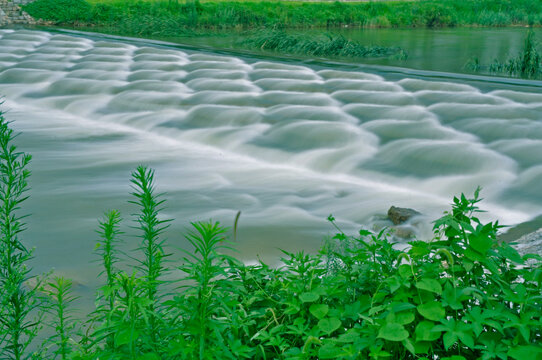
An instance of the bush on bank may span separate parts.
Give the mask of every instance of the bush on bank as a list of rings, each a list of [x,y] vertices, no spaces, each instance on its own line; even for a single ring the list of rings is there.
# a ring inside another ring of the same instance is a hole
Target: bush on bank
[[[454,360],[487,359],[542,359],[542,258],[538,255],[520,255],[511,245],[497,241],[498,223],[483,223],[477,218],[479,190],[469,199],[463,195],[453,200],[452,209],[434,223],[435,236],[431,241],[412,241],[405,252],[395,249],[384,231],[377,234],[364,230],[353,236],[345,234],[336,225],[332,216],[328,219],[339,233],[316,254],[283,252],[282,266],[275,268],[265,264],[246,265],[225,253],[232,250],[225,228],[214,222],[196,222],[185,236],[193,248],[180,259],[172,260],[163,234],[169,223],[160,216],[165,201],[155,190],[153,170],[139,166],[132,174],[132,203],[137,210],[134,229],[138,235],[133,254],[124,255],[119,251],[121,214],[115,210],[107,211],[100,223],[96,254],[102,266],[102,287],[98,290],[95,309],[83,323],[74,318],[70,306],[74,299],[70,280],[62,278],[40,278],[35,282],[25,263],[33,256],[20,237],[25,227],[19,208],[27,197],[30,157],[13,146],[14,134],[0,112],[0,287],[0,357],[7,359],[136,359],[140,360],[193,359],[440,359]],[[54,334],[42,345],[34,343],[42,326],[52,327]],[[174,280],[163,280],[166,273],[170,279],[173,271],[183,274]]]
[[[150,34],[161,35],[182,32],[187,29],[222,29],[289,28],[331,28],[344,26],[357,27],[432,27],[455,26],[481,26],[542,25],[542,0],[432,0],[350,3],[336,2],[332,3],[277,1],[185,1],[163,0],[143,1],[121,0],[97,0],[89,3],[85,0],[38,0],[25,6],[25,10],[35,17],[61,25],[115,27],[121,31],[130,28],[133,34]]]

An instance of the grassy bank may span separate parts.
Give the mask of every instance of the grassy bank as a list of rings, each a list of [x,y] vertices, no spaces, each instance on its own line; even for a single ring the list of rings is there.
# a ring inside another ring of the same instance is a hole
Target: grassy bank
[[[499,242],[496,235],[500,227],[497,223],[483,223],[476,217],[479,191],[470,199],[462,195],[453,201],[452,210],[434,223],[435,237],[430,241],[411,241],[408,250],[396,250],[384,231],[375,234],[363,229],[353,237],[342,232],[331,215],[327,218],[338,234],[326,243],[318,254],[285,253],[280,268],[273,268],[263,263],[248,266],[226,254],[232,251],[228,230],[213,222],[196,222],[185,236],[192,247],[176,260],[169,252],[165,232],[170,221],[161,215],[166,200],[156,192],[154,172],[141,165],[131,175],[134,234],[122,234],[119,229],[123,220],[118,210],[107,211],[99,223],[99,238],[95,250],[101,268],[102,285],[96,295],[96,308],[83,322],[74,318],[72,284],[69,279],[49,277],[37,279],[25,265],[34,256],[22,238],[25,227],[21,206],[27,197],[30,157],[13,147],[14,134],[0,112],[0,287],[0,358],[12,360],[33,359],[128,359],[132,360],[283,359],[299,360],[322,359],[436,359],[440,360],[509,359],[542,359],[542,258],[537,255],[521,255],[508,244]],[[37,343],[39,332],[43,326],[51,328],[54,334],[43,343]],[[134,251],[124,255],[118,248],[123,239],[132,240]],[[237,217],[232,230],[235,238]]]
[[[431,0],[357,3],[330,3],[275,1],[208,1],[204,2],[164,0],[148,1],[117,0],[113,1],[95,0],[91,3],[84,0],[38,0],[24,7],[33,16],[59,25],[112,27],[125,34],[167,36],[205,29],[259,29],[310,28],[363,27],[433,27],[456,26],[498,26],[529,25],[540,26],[542,22],[542,0]]]

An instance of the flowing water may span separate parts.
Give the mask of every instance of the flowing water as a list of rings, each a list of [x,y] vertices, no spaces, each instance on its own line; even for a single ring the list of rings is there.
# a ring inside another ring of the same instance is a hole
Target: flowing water
[[[522,52],[528,31],[532,30],[536,41],[542,42],[542,28],[507,27],[505,28],[455,28],[429,29],[425,28],[407,29],[371,29],[345,28],[329,30],[329,34],[333,36],[341,35],[350,40],[356,41],[365,45],[376,45],[390,47],[401,47],[408,55],[407,59],[379,58],[369,58],[361,60],[366,64],[373,64],[404,67],[421,70],[428,70],[458,73],[471,73],[468,64],[477,58],[483,67],[478,71],[485,72],[489,71],[488,66],[497,60],[504,63],[508,58],[515,57]],[[243,48],[244,39],[251,34],[246,32],[232,33],[220,32],[209,36],[157,38],[161,40],[208,47],[239,50]],[[322,30],[305,30],[302,32],[322,37]],[[290,30],[295,34],[300,30]],[[271,56],[274,52],[265,52]],[[335,58],[340,61],[345,59]],[[295,56],[301,58],[301,54]]]
[[[370,223],[392,205],[416,208],[433,220],[449,207],[452,196],[464,192],[470,195],[479,184],[483,189],[485,219],[497,219],[509,224],[521,223],[542,213],[542,83],[533,81],[510,81],[440,74],[425,74],[366,67],[350,69],[336,65],[290,63],[177,48],[142,42],[24,30],[0,30],[0,93],[6,96],[2,108],[21,136],[16,140],[21,150],[33,153],[31,197],[23,208],[31,213],[25,238],[37,247],[35,269],[40,272],[53,267],[86,285],[95,286],[97,270],[92,250],[97,239],[97,219],[106,209],[119,208],[128,225],[135,210],[128,202],[130,172],[140,163],[156,168],[156,184],[167,200],[164,217],[176,219],[166,233],[171,245],[186,248],[182,235],[190,221],[212,219],[231,226],[237,210],[242,210],[236,243],[243,260],[276,259],[280,249],[314,251],[333,230],[325,219],[332,212],[342,227],[349,231]],[[138,240],[127,235],[128,249],[136,246]]]

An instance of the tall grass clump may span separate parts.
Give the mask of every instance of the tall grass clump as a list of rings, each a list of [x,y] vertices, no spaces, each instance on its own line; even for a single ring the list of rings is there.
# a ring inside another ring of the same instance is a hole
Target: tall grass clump
[[[497,73],[505,73],[509,75],[527,78],[538,78],[542,73],[542,57],[537,48],[539,44],[534,37],[534,33],[531,29],[525,38],[523,51],[515,57],[511,58],[504,62],[495,61],[489,68],[490,72]]]
[[[242,43],[251,47],[263,50],[274,51],[284,53],[299,54],[313,56],[328,57],[326,56],[337,57],[366,58],[371,57],[394,57],[402,59],[406,58],[406,52],[400,48],[396,47],[368,46],[363,45],[355,41],[348,40],[341,35],[336,36],[329,34],[325,36],[312,36],[301,34],[289,34],[282,31],[260,31],[259,33],[248,38]]]
[[[466,68],[472,71],[478,72],[481,71],[488,71],[494,74],[505,74],[511,76],[533,79],[540,78],[542,75],[542,56],[538,50],[539,44],[535,38],[534,32],[530,29],[524,41],[524,47],[522,51],[514,57],[510,58],[505,61],[496,60],[492,63],[488,65],[484,65],[480,64],[479,59],[475,58],[468,63],[467,62]]]

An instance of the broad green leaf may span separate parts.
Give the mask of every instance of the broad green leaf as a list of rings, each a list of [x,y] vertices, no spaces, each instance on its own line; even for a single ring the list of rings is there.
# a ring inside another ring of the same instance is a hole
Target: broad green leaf
[[[443,336],[443,342],[446,350],[447,350],[456,343],[458,339],[454,332],[446,332]]]
[[[320,320],[317,325],[319,329],[325,333],[330,334],[336,330],[341,326],[341,322],[338,318],[332,317],[330,318],[325,318]]]
[[[414,321],[415,319],[415,315],[413,311],[401,311],[403,312],[396,313],[395,316],[395,322],[404,325],[408,324]]]
[[[439,331],[434,331],[435,324],[433,322],[427,321],[421,321],[416,327],[415,332],[417,341],[434,341],[440,338],[441,332]]]
[[[406,264],[403,264],[398,267],[399,276],[400,275],[403,279],[407,279],[413,276],[411,266]]]
[[[305,293],[301,293],[299,297],[300,300],[305,303],[314,302],[318,300],[320,296],[316,293],[312,292],[303,292]]]
[[[466,358],[462,356],[458,355],[453,355],[450,357],[445,357],[441,359],[443,360],[466,360]]]
[[[525,360],[529,359],[538,360],[542,359],[542,347],[536,346],[528,345],[526,346],[518,346],[514,347],[509,350],[507,355],[514,359],[519,360]]]
[[[437,321],[445,317],[445,311],[441,304],[438,302],[427,302],[429,303],[422,304],[417,307],[418,312],[425,318],[430,320]]]
[[[463,344],[472,349],[474,348],[474,340],[472,336],[468,334],[463,331],[459,331],[457,332],[456,333],[457,337],[460,339]]]
[[[342,355],[342,349],[338,347],[331,343],[327,343],[320,347],[320,348],[318,352],[318,357],[321,359],[333,359],[338,357]]]
[[[139,337],[139,332],[137,331],[133,331],[130,329],[121,329],[115,334],[114,341],[116,346],[119,346],[127,344],[131,342]]]
[[[485,255],[482,254],[477,251],[473,248],[469,246],[465,251],[464,254],[466,257],[474,261],[482,262],[486,259]]]
[[[438,294],[442,294],[442,288],[440,284],[436,279],[427,278],[423,278],[414,285],[419,289],[424,290]]]
[[[312,304],[309,309],[310,313],[318,319],[322,319],[326,316],[329,311],[329,306],[325,304]]]
[[[160,356],[155,353],[149,353],[142,355],[138,357],[137,356],[137,360],[160,360]]]
[[[338,337],[337,341],[343,343],[350,343],[355,342],[355,341],[360,339],[360,334],[358,330],[356,329],[349,329],[346,333],[342,334]]]
[[[402,341],[403,346],[412,354],[415,355],[416,353],[414,345],[410,339],[406,339]]]
[[[382,327],[380,329],[377,337],[380,338],[391,341],[402,341],[408,338],[409,334],[407,330],[401,325],[396,323],[387,323]]]

